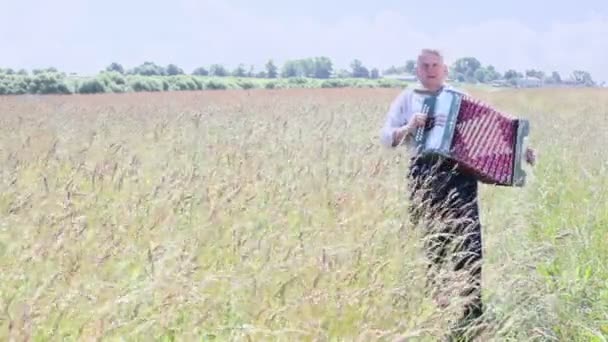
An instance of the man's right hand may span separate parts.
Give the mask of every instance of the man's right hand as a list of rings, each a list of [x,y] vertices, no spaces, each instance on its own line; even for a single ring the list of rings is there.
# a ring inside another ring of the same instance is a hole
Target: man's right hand
[[[407,134],[412,134],[413,136],[416,132],[418,128],[423,127],[425,126],[427,121],[428,115],[423,113],[415,113],[412,117],[412,119],[404,126],[404,130],[405,130]]]
[[[394,134],[394,146],[398,144],[408,135],[415,135],[416,131],[419,127],[424,127],[426,123],[427,119],[427,114],[421,113],[417,113],[413,115],[411,120],[405,125],[396,130]]]
[[[428,115],[423,113],[415,113],[412,118],[411,123],[414,129],[416,128],[423,127],[424,127],[427,121]]]

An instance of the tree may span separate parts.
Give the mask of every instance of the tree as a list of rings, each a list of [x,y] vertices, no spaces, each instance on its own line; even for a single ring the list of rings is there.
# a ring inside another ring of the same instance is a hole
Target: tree
[[[148,61],[147,61],[142,64],[128,71],[129,74],[133,74],[147,76],[161,76],[166,74],[166,69],[152,62]]]
[[[245,77],[246,75],[246,71],[243,64],[239,64],[235,70],[233,71],[232,75],[236,77]]]
[[[415,72],[416,65],[416,61],[412,60],[407,60],[406,63],[405,68],[405,72],[412,74]]]
[[[223,66],[219,64],[212,64],[210,68],[210,75],[221,77],[224,77],[229,75],[229,74],[226,68]]]
[[[268,61],[265,66],[266,70],[266,74],[268,78],[276,78],[278,75],[278,69],[273,60],[272,59]]]
[[[278,67],[275,65],[273,60],[272,59],[268,61],[266,65],[266,73],[268,78],[276,78],[278,75]]]
[[[184,74],[184,71],[180,68],[174,64],[169,64],[166,68],[166,74],[171,76],[180,75]]]
[[[369,71],[362,63],[359,59],[356,59],[351,62],[350,66],[352,71],[352,77],[357,78],[369,78]]]
[[[544,79],[545,75],[543,71],[533,69],[529,69],[525,71],[525,76],[528,77],[533,77],[541,79],[541,80]]]
[[[330,77],[333,71],[332,61],[327,57],[316,57],[314,58],[309,58],[286,61],[282,68],[281,75],[286,78],[293,77],[309,77],[325,79]]]
[[[394,65],[390,67],[382,72],[386,75],[391,75],[398,74],[398,70]]]
[[[553,83],[558,84],[562,82],[560,74],[556,71],[553,71],[550,78],[549,79],[551,83]]]
[[[489,65],[486,69],[488,73],[487,77],[488,81],[492,81],[499,80],[501,77],[500,73],[497,71],[493,65]]]
[[[246,74],[246,77],[255,77],[255,67],[252,65],[250,65],[249,69]]]
[[[512,69],[508,69],[504,74],[504,79],[507,80],[515,79],[523,77],[524,76],[520,73]]]
[[[576,70],[572,72],[572,77],[578,85],[579,84],[589,86],[595,85],[595,83],[592,78],[589,72],[581,70]]]
[[[118,63],[114,62],[107,67],[106,68],[105,70],[109,72],[117,72],[121,74],[124,74],[124,69],[122,65]]]
[[[54,67],[49,67],[45,69],[33,69],[32,71],[32,75],[37,75],[45,73],[58,73],[58,69]]]
[[[203,67],[199,67],[195,69],[194,69],[192,73],[192,75],[202,76],[206,76],[209,75],[209,71]]]
[[[479,82],[482,83],[486,83],[494,81],[500,78],[500,75],[495,69],[492,65],[490,65],[486,67],[481,67],[477,69],[474,73],[474,79]]]
[[[333,65],[331,61],[328,57],[318,57],[314,58],[314,76],[315,78],[326,79],[330,77],[333,71]]]
[[[299,75],[298,65],[296,61],[293,61],[289,60],[284,63],[281,73],[281,76],[287,78],[300,76]]]
[[[70,91],[65,81],[65,74],[59,72],[54,68],[49,68],[45,71],[41,71],[36,73],[34,77],[32,77],[28,85],[27,92],[31,94],[69,94]]]
[[[378,79],[380,77],[379,70],[377,68],[373,68],[370,73],[370,78],[374,79]]]
[[[474,79],[479,82],[482,83],[486,83],[487,81],[487,73],[485,69],[484,68],[480,68],[474,71]]]
[[[511,69],[510,69],[506,71],[503,78],[510,84],[512,85],[516,85],[518,80],[519,79],[523,77],[523,75],[515,70]]]
[[[348,78],[353,77],[352,73],[347,70],[343,69],[338,69],[336,73],[336,77],[341,78]]]
[[[481,67],[481,63],[476,58],[472,57],[464,57],[455,61],[452,66],[452,72],[455,78],[467,80],[465,81],[469,82],[475,80],[475,72]]]

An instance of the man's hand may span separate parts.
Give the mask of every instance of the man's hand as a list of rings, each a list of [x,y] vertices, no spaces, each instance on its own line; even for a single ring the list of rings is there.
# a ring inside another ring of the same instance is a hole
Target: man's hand
[[[411,123],[412,128],[411,126],[412,131],[420,127],[424,127],[426,124],[428,117],[428,115],[423,113],[415,113],[412,118]]]
[[[414,132],[417,128],[426,126],[430,128],[436,126],[445,126],[447,122],[447,115],[443,114],[438,114],[429,119],[428,114],[419,113],[415,113],[411,122],[412,122],[412,129]]]
[[[399,144],[409,135],[414,135],[419,127],[425,127],[427,120],[427,114],[419,113],[415,113],[412,118],[407,124],[402,126],[394,132],[393,141],[393,147]]]
[[[525,154],[525,159],[527,163],[533,166],[535,165],[536,159],[536,155],[535,151],[531,148],[527,148]]]

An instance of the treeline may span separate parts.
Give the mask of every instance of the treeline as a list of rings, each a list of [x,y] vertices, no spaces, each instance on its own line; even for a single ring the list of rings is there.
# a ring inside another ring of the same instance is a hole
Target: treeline
[[[495,83],[514,86],[521,85],[531,85],[530,81],[535,81],[541,85],[552,85],[563,84],[585,86],[595,86],[596,83],[589,72],[582,70],[574,70],[571,74],[564,78],[556,70],[549,73],[541,70],[533,69],[528,69],[522,72],[514,69],[509,69],[502,73],[498,72],[492,65],[484,66],[480,61],[473,57],[465,57],[457,60],[450,66],[450,72],[451,78],[459,82],[472,83]],[[407,67],[412,68],[413,61],[408,61]]]
[[[260,88],[273,89],[278,88],[388,87],[402,87],[414,80],[415,60],[407,60],[402,66],[392,66],[382,71],[375,67],[371,68],[364,65],[362,61],[356,59],[351,62],[348,69],[335,69],[331,60],[326,57],[313,57],[286,61],[280,68],[270,59],[261,70],[242,64],[231,70],[222,64],[215,64],[194,68],[189,74],[175,64],[163,66],[149,61],[129,69],[118,63],[112,63],[96,75],[90,76],[81,76],[60,71],[55,68],[35,69],[30,74],[27,70],[0,69],[0,95],[19,94],[80,94],[155,91],[245,89]],[[532,79],[545,84],[571,84],[589,86],[596,85],[589,72],[576,70],[564,80],[556,71],[549,73],[532,69],[523,72],[511,69],[503,73],[499,72],[491,65],[485,66],[473,57],[465,57],[457,60],[450,67],[450,78],[455,81],[466,83],[500,83],[507,86],[515,86]]]
[[[386,79],[365,79],[361,78],[329,79],[322,79],[298,77],[270,79],[266,78],[232,77],[203,76],[193,75],[172,75],[152,76],[121,74],[115,71],[102,71],[98,75],[90,77],[67,76],[64,72],[46,70],[34,75],[12,74],[0,73],[0,95],[43,94],[85,94],[108,93],[147,92],[172,91],[212,90],[263,88],[268,89],[295,88],[318,88],[365,87],[369,88],[380,87],[390,88],[407,86],[407,82],[398,80]]]
[[[360,60],[356,59],[350,63],[349,69],[335,69],[332,61],[327,57],[318,57],[288,60],[279,68],[273,60],[269,60],[264,66],[262,70],[255,70],[255,67],[251,65],[240,64],[231,70],[222,64],[213,64],[208,67],[200,66],[191,71],[190,75],[199,76],[231,77],[248,78],[265,78],[269,79],[284,78],[314,78],[318,79],[341,78],[367,78],[376,79],[380,77],[380,71],[376,68],[368,69]],[[174,64],[170,64],[166,66],[162,66],[152,62],[146,62],[131,69],[125,69],[120,63],[112,63],[103,71],[113,71],[127,75],[158,76],[168,76],[185,75],[186,73],[183,69]]]

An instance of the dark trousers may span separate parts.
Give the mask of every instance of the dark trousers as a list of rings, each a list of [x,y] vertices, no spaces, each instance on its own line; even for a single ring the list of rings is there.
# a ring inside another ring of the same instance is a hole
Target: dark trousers
[[[482,237],[477,198],[478,194],[478,184],[476,179],[456,169],[454,164],[440,157],[412,158],[409,171],[410,199],[410,216],[414,227],[423,229],[425,238],[425,248],[429,263],[428,285],[433,288],[441,288],[442,284],[438,284],[435,278],[436,272],[451,264],[448,270],[464,274],[465,279],[463,287],[459,288],[459,293],[467,299],[463,314],[465,320],[478,318],[483,312],[481,296],[481,281]]]

